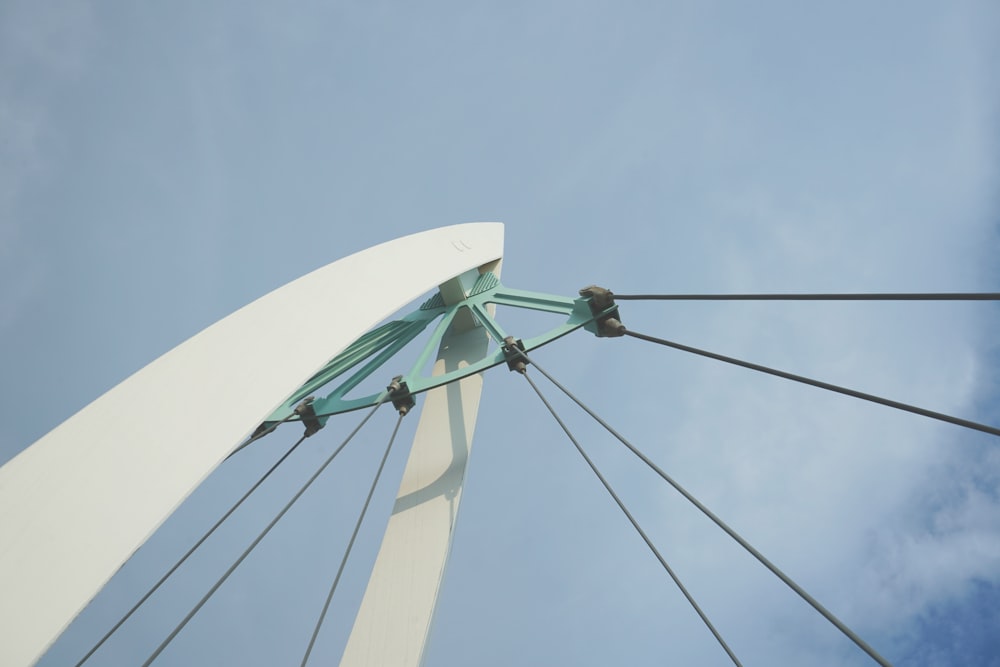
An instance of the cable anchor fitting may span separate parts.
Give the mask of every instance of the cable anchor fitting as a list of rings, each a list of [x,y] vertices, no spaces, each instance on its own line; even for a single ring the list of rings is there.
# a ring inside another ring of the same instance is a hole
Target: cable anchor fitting
[[[523,354],[525,347],[523,340],[519,339],[515,340],[512,336],[507,336],[502,347],[504,357],[510,371],[515,371],[522,374],[526,373],[526,366],[528,362]]]
[[[614,300],[613,292],[604,288],[593,285],[579,290],[580,297],[587,298],[591,312],[596,318],[594,324],[584,327],[599,337],[619,337],[624,335],[626,329],[621,321],[617,305]]]
[[[296,407],[294,411],[300,418],[305,428],[305,437],[309,437],[322,429],[324,425],[320,422],[312,405],[314,398],[312,395],[302,400]]]
[[[407,384],[403,379],[403,375],[395,376],[387,388],[389,394],[389,398],[401,416],[405,416],[415,405],[415,398],[410,392]]]

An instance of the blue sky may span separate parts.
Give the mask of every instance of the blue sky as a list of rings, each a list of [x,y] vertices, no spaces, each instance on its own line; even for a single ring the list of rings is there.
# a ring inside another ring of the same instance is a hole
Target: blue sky
[[[988,1],[881,3],[706,2],[620,3],[299,3],[293,8],[241,3],[10,2],[0,5],[0,452],[5,461],[136,369],[229,312],[309,270],[376,243],[431,227],[476,220],[506,222],[505,284],[563,295],[595,282],[619,291],[997,291],[1000,10]],[[996,609],[1000,602],[1000,450],[993,438],[628,340],[595,340],[581,332],[539,353],[537,359],[893,661],[913,665],[998,664]],[[489,378],[456,541],[427,665],[604,664],[727,664],[722,654],[520,379],[496,370]],[[629,327],[981,421],[1000,424],[996,307],[982,304],[629,304],[621,312]],[[158,660],[157,664],[284,664],[299,660],[391,423],[387,412],[269,539]],[[864,656],[592,426],[574,414],[569,421],[746,664],[870,665]],[[220,469],[131,561],[39,664],[74,661],[298,434],[280,432]],[[313,446],[91,662],[118,666],[142,660],[353,422],[350,415],[308,442]],[[315,660],[337,660],[377,542],[372,522],[317,645]],[[373,512],[385,517],[392,484]]]

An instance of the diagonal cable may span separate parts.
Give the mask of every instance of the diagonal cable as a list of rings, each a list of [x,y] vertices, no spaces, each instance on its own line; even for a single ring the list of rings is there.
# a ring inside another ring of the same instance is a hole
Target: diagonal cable
[[[153,652],[141,666],[148,667],[196,614],[270,531],[353,438],[388,398],[388,393],[384,393],[380,400],[337,448],[322,464],[319,468],[304,484],[231,566],[199,601],[194,607]]]
[[[159,588],[236,510],[290,455],[308,436],[304,435],[286,451],[240,499],[236,501],[210,529],[158,580],[119,620],[89,651],[74,667],[81,667]]]
[[[964,293],[838,293],[764,294],[638,294],[624,295],[613,293],[614,300],[652,300],[731,301],[991,301],[1000,300],[1000,293]]]
[[[307,663],[341,577],[365,516],[402,421],[404,414],[400,414],[376,473],[339,567],[302,660],[301,666],[305,667]]]
[[[522,374],[597,477],[636,530],[692,607],[699,616],[734,664],[738,667],[743,667],[741,663],[673,570],[632,515],[604,476],[590,458],[534,382],[526,372]]]
[[[734,358],[633,331],[625,330],[624,335],[739,366],[749,369],[871,402],[993,435],[1000,436],[1000,429],[995,427],[945,414],[843,387]]]
[[[226,460],[231,457],[254,442],[275,431],[279,426],[292,420],[299,415],[292,411],[288,416],[250,437],[238,446],[227,455]]]
[[[874,660],[883,667],[893,667],[890,663],[865,641],[810,595],[800,586],[690,493],[572,393],[536,363],[521,350],[520,355],[543,375],[641,460],[763,565]]]

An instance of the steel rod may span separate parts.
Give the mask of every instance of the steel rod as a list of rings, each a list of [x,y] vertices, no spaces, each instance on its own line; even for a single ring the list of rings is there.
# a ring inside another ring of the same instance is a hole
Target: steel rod
[[[383,455],[356,523],[335,577],[329,591],[320,615],[305,652],[300,667],[305,667],[310,656],[336,590],[357,537],[394,442],[404,415],[400,414]]]
[[[590,408],[524,353],[520,352],[521,356],[532,365],[567,396],[686,499],[812,607],[882,667],[892,667],[891,663],[882,656],[871,646],[768,559],[739,534],[639,450],[627,439],[605,421]]]
[[[604,476],[599,470],[546,398],[527,373],[522,373],[525,378],[588,465],[657,559],[706,626],[732,661],[738,667],[743,667],[741,663],[715,627],[659,551],[655,546]]]
[[[119,620],[90,650],[74,667],[80,667],[145,603],[159,588],[236,510],[288,457],[308,436],[303,435],[292,447],[288,449],[240,499],[184,554]]]
[[[993,292],[983,293],[959,292],[955,293],[839,293],[763,294],[613,294],[614,300],[650,300],[731,301],[993,301],[1000,300],[1000,293]]]
[[[199,601],[194,607],[143,663],[141,667],[149,667],[153,662],[213,595],[286,513],[361,429],[389,396],[385,392],[380,402],[371,409],[357,426],[286,504],[265,528],[244,551],[240,556]]]
[[[987,425],[885,398],[764,366],[648,335],[626,330],[624,335],[735,365],[745,368],[871,402],[997,436],[1000,436],[1000,429]]]

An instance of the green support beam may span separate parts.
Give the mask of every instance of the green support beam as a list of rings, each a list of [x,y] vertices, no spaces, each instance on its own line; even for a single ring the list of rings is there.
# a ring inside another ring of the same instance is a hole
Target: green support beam
[[[403,377],[412,394],[420,393],[504,363],[503,343],[508,334],[490,313],[490,305],[510,307],[545,312],[565,316],[563,323],[540,335],[522,340],[528,353],[583,326],[600,336],[595,324],[610,315],[617,315],[617,305],[598,303],[590,287],[582,291],[578,299],[506,288],[492,273],[484,273],[476,281],[463,301],[447,307],[439,291],[413,312],[400,319],[386,323],[367,333],[330,361],[282,404],[261,426],[266,427],[285,420],[294,420],[295,406],[306,397],[333,388],[326,396],[313,399],[312,406],[323,425],[332,415],[376,405],[384,392],[348,399],[348,394],[366,379],[378,371],[401,350],[415,339],[434,321],[438,320],[431,335]],[[476,321],[498,345],[496,350],[466,367],[433,377],[424,375],[422,371],[436,352],[443,336],[462,309],[467,309]],[[389,378],[399,373],[399,367],[383,373]]]

